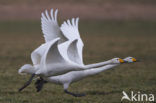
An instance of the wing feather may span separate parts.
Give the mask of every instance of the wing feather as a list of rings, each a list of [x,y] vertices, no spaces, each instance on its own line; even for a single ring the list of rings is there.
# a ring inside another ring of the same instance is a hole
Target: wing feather
[[[70,60],[76,63],[81,64],[81,60],[80,60],[78,51],[77,44],[78,40],[77,39],[73,41],[72,41],[69,46],[67,52],[67,54]]]
[[[47,10],[44,11],[46,12],[41,13],[41,25],[42,31],[44,35],[43,35],[45,39],[46,42],[48,42],[55,39],[59,37],[60,38],[60,42],[63,42],[67,40],[67,39],[62,33],[59,26],[58,27],[57,17],[58,11],[56,8],[55,12],[52,8],[49,14]]]
[[[84,45],[80,36],[78,28],[78,24],[79,18],[72,18],[70,22],[70,20],[65,21],[61,26],[60,28],[62,32],[65,36],[67,39],[68,37],[68,40],[72,41],[77,40],[77,45],[74,45],[77,47],[73,47],[72,45],[72,49],[78,48],[76,50],[78,51],[73,53],[79,53],[74,55],[78,55],[76,62],[76,63],[80,63],[81,62],[81,64],[83,64],[83,60],[82,56],[83,48]],[[70,55],[73,55],[68,53],[69,59],[70,57]],[[79,62],[77,62],[79,60],[81,61]]]
[[[41,58],[45,52],[46,50],[46,48],[48,44],[46,43],[44,44],[43,44],[36,49],[31,53],[31,58],[33,65],[35,65],[40,64]]]
[[[43,66],[43,68],[47,68],[48,65],[53,64],[61,63],[66,62],[66,61],[60,53],[59,49],[58,48],[58,43],[60,38],[58,38],[54,39],[54,40],[49,42],[46,48],[46,50],[44,54],[41,59],[41,66]]]

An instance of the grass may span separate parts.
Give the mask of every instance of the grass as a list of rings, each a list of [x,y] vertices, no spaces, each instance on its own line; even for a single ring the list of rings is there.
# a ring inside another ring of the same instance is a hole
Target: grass
[[[156,69],[155,71],[156,63],[155,65],[156,57],[155,53],[156,51],[156,31],[155,29],[156,25],[156,21],[91,21],[80,21],[80,28],[81,36],[83,40],[85,45],[84,50],[84,60],[85,64],[97,62],[106,60],[110,59],[114,57],[119,57],[123,58],[127,56],[133,56],[143,61],[142,62],[133,64],[125,64],[120,66],[115,69],[108,70],[92,77],[89,77],[70,86],[69,90],[75,92],[83,92],[87,94],[87,96],[79,98],[76,98],[68,95],[63,92],[62,86],[57,85],[48,83],[40,93],[36,93],[33,83],[21,93],[17,92],[17,91],[29,77],[28,75],[24,76],[19,75],[17,72],[20,67],[21,66],[26,63],[31,63],[30,57],[30,53],[42,43],[44,42],[40,28],[40,23],[37,21],[1,21],[0,24],[0,48],[1,46],[0,55],[0,63],[1,67],[0,72],[0,103],[59,103],[119,103],[122,95],[123,90],[130,94],[130,90],[136,91],[140,91],[143,93],[152,93],[156,95],[156,87],[155,89],[156,81]]]

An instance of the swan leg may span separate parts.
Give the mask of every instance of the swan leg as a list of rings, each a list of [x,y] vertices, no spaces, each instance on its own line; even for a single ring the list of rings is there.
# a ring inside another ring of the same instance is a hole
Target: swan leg
[[[67,91],[69,90],[64,90],[64,92],[75,97],[81,97],[86,95],[84,94],[78,94]]]
[[[46,81],[41,77],[39,78],[41,79],[39,79],[35,82],[35,86],[37,90],[37,92],[41,91],[43,87],[44,84],[48,82]]]
[[[21,91],[29,85],[30,85],[30,82],[31,84],[33,77],[34,79],[35,74],[32,74],[28,81],[18,90],[20,92]]]

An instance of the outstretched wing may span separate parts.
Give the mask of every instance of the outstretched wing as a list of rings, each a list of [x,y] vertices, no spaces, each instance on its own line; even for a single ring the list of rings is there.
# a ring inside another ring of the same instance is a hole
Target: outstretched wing
[[[77,54],[70,54],[73,55],[79,55],[76,57],[80,60],[78,61],[80,62],[74,61],[79,64],[83,64],[83,57],[82,59],[83,54],[82,56],[83,48],[84,45],[80,36],[78,28],[78,24],[79,18],[72,18],[71,22],[70,20],[65,21],[61,26],[60,28],[65,37],[69,39],[68,40],[72,41],[77,40],[74,45],[72,44],[69,50],[70,50],[71,53],[74,49],[78,51],[77,52],[75,51],[74,53],[79,53]],[[70,59],[70,55],[68,52],[69,57]]]
[[[42,58],[41,59],[41,66],[43,66],[43,68],[41,69],[48,68],[47,66],[53,64],[54,65],[61,64],[62,62],[62,64],[66,62],[66,61],[62,55],[61,55],[59,50],[58,47],[58,42],[60,38],[58,38],[54,39],[54,40],[49,42],[47,46],[46,50]]]
[[[40,45],[40,47],[34,50],[31,54],[31,58],[33,65],[41,64],[40,63],[41,58],[40,51],[41,50],[43,49],[39,49],[42,47]]]
[[[59,37],[61,42],[63,42],[67,40],[63,34],[62,34],[59,25],[58,27],[57,16],[58,11],[56,8],[55,12],[52,8],[49,14],[47,10],[44,11],[46,12],[42,12],[41,21],[42,33],[43,31],[44,37],[46,42],[53,40]]]
[[[48,44],[49,43],[45,43],[43,44],[34,50],[31,54],[31,58],[33,65],[35,65],[40,64],[41,58],[45,52],[47,48]]]
[[[80,57],[79,57],[77,45],[78,40],[77,39],[73,41],[72,41],[69,46],[67,50],[67,54],[69,59],[74,62],[80,64],[82,64]]]

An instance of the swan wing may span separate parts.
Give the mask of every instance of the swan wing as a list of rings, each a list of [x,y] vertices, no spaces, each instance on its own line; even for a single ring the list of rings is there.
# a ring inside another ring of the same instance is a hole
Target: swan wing
[[[65,36],[61,33],[60,27],[58,26],[57,17],[58,10],[57,9],[55,10],[51,9],[50,13],[49,14],[47,10],[44,11],[46,12],[42,12],[41,17],[41,25],[42,31],[44,35],[43,35],[45,39],[46,42],[53,40],[59,37],[60,38],[60,42],[63,42],[67,40]]]
[[[67,51],[67,54],[70,60],[76,63],[81,64],[82,64],[82,62],[78,52],[77,44],[78,40],[76,39],[77,40],[73,40],[70,44]]]
[[[60,53],[66,60],[71,62],[68,56],[67,52],[69,47],[71,43],[71,41],[67,41],[63,43],[58,45],[59,52],[60,50],[61,52]]]
[[[61,64],[59,65],[66,63],[66,62],[65,58],[61,55],[59,50],[58,47],[58,43],[60,39],[61,38],[58,38],[54,39],[55,40],[49,42],[46,50],[42,58],[41,59],[41,63],[42,69],[46,69],[50,67],[47,66],[52,65],[54,66],[55,65]]]
[[[58,46],[59,47],[59,51],[62,51],[60,52],[61,54],[68,62],[76,64],[74,63],[79,64],[81,64],[81,61],[79,57],[77,45],[78,40],[76,39],[72,41],[68,41],[63,43]]]
[[[41,57],[40,53],[39,52],[40,49],[38,48],[34,50],[31,54],[31,58],[33,65],[36,65],[40,63]]]
[[[79,18],[72,18],[70,21],[69,19],[66,21],[64,21],[60,28],[62,32],[65,36],[67,38],[70,40],[79,39],[81,39],[80,36],[78,28],[78,24]]]
[[[84,45],[80,36],[80,34],[78,28],[78,24],[79,18],[72,18],[71,22],[70,20],[65,21],[61,26],[60,28],[62,32],[68,40],[72,41],[76,40],[76,41],[72,43],[68,50],[69,50],[68,53],[68,55],[71,60],[76,59],[78,59],[74,62],[78,63],[83,64],[83,60],[82,56],[83,48]],[[78,55],[75,57],[74,59],[74,55]],[[73,54],[73,53],[77,53],[78,54]]]
[[[41,58],[45,52],[48,45],[48,43],[45,43],[43,44],[34,50],[31,54],[31,58],[33,65],[35,65],[40,64]]]

